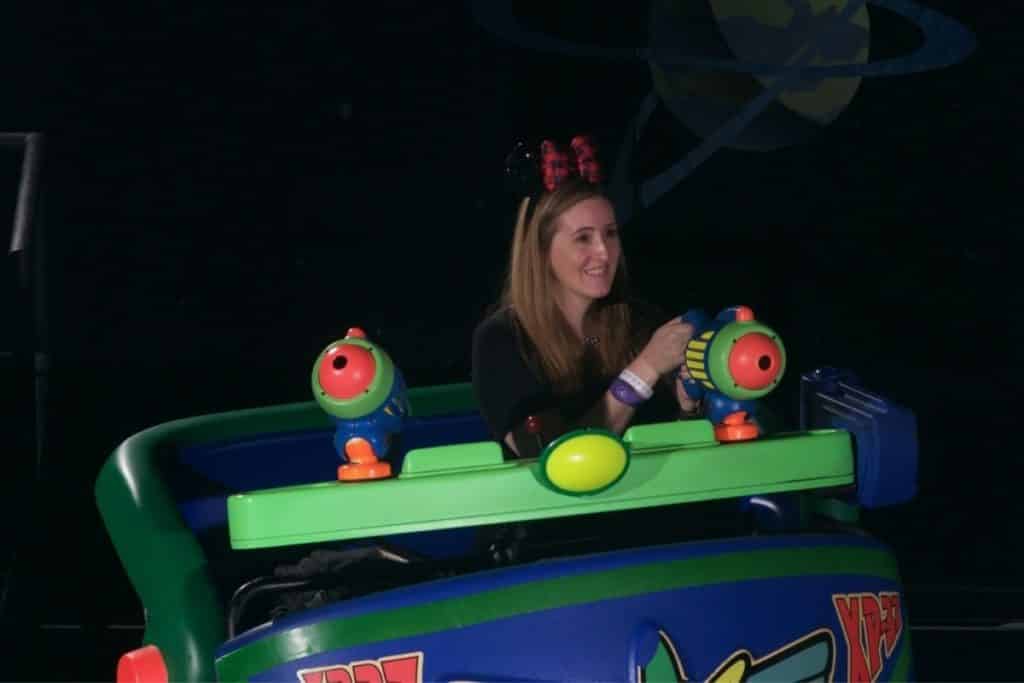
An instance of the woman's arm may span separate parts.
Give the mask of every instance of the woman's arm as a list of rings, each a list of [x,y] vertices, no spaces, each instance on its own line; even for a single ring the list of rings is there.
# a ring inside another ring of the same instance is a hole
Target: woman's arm
[[[512,452],[521,457],[532,457],[540,452],[536,447],[538,436],[527,429],[526,418],[530,416],[539,417],[545,433],[551,433],[561,425],[556,411],[549,410],[553,402],[550,387],[544,383],[524,360],[516,334],[508,317],[499,314],[489,318],[479,325],[474,333],[472,355],[472,380],[478,407],[492,434],[505,443]]]
[[[619,434],[623,433],[634,417],[639,405],[631,405],[617,396],[610,387],[594,406],[581,419],[578,427],[590,426],[595,427],[602,427]],[[652,391],[659,379],[659,375],[656,369],[641,355],[632,361],[624,370],[630,372],[644,382]]]
[[[693,333],[693,326],[676,317],[656,330],[641,353],[627,366],[616,381],[621,381],[627,373],[640,380],[646,385],[648,397],[660,380],[670,374],[674,374],[684,361],[686,344]],[[576,427],[597,426],[621,434],[630,424],[641,401],[629,392],[616,391],[614,382],[594,407],[586,413]],[[681,409],[685,412],[693,411],[697,406],[684,393],[682,398],[677,395]]]
[[[675,371],[683,362],[686,344],[693,332],[693,326],[675,318],[656,330],[644,348],[594,405],[575,423],[565,424],[556,407],[552,407],[550,388],[539,381],[522,359],[514,337],[509,329],[503,326],[482,327],[474,337],[473,380],[482,412],[496,434],[503,434],[503,441],[518,457],[536,457],[547,443],[558,436],[574,429],[589,427],[601,427],[619,434],[623,433],[633,419],[642,400],[621,386],[624,374],[631,373],[630,381],[640,380],[650,393],[661,378]]]

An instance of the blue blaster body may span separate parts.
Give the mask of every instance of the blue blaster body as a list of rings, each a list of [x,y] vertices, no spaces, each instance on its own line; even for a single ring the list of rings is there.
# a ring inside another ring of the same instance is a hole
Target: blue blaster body
[[[723,310],[711,319],[701,309],[691,309],[681,316],[681,320],[695,326],[694,334],[687,344],[685,363],[686,374],[681,374],[683,388],[690,398],[703,401],[705,417],[718,426],[732,415],[742,413],[748,418],[757,416],[758,400],[775,388],[785,372],[786,354],[781,340],[775,331],[756,320],[750,308],[743,306],[734,306]]]

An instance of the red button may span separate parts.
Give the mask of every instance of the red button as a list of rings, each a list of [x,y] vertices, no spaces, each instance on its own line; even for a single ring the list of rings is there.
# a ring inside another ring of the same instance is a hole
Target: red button
[[[117,683],[167,683],[169,679],[168,671],[159,648],[153,645],[149,645],[122,655],[118,664],[116,678]]]
[[[735,320],[739,322],[746,322],[753,321],[755,317],[752,309],[746,306],[737,306],[735,310]]]

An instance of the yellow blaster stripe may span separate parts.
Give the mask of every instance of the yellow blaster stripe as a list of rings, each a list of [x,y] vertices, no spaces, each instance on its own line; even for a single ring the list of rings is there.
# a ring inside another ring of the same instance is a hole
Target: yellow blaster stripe
[[[699,338],[703,340],[708,340],[714,335],[714,331],[710,330],[701,334]]]
[[[691,340],[687,345],[687,349],[691,349],[697,351],[704,351],[707,347],[707,343],[702,341],[695,340]]]
[[[705,354],[697,351],[687,350],[686,353],[686,358],[696,360],[703,361],[705,357]]]
[[[702,381],[702,384],[707,388],[713,390],[715,389],[715,387],[711,382],[707,381]]]
[[[695,370],[691,370],[690,374],[694,379],[701,380],[708,380],[709,378],[707,374]]]

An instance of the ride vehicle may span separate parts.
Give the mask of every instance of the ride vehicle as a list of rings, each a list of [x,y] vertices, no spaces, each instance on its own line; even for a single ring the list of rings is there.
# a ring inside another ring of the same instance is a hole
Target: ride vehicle
[[[566,435],[545,446],[539,458],[511,460],[489,436],[467,384],[401,389],[402,426],[387,442],[389,474],[351,482],[341,475],[339,422],[316,401],[194,417],[152,427],[125,440],[103,466],[95,487],[100,514],[147,617],[143,644],[118,662],[118,681],[298,681],[302,683],[402,683],[415,681],[666,680],[758,681],[907,680],[913,676],[907,612],[894,553],[858,526],[858,510],[904,503],[916,493],[917,446],[914,413],[863,388],[851,372],[822,368],[800,376],[800,425],[795,431],[729,438],[730,430],[704,419],[633,425],[621,437],[595,429]]]

